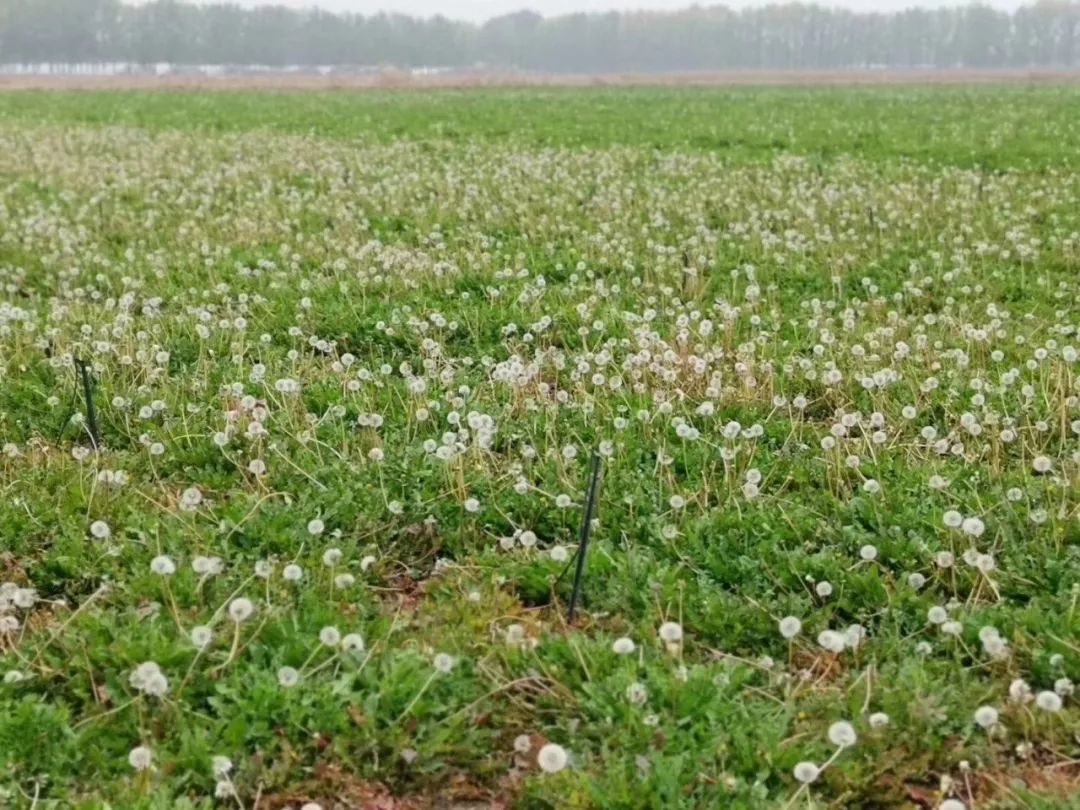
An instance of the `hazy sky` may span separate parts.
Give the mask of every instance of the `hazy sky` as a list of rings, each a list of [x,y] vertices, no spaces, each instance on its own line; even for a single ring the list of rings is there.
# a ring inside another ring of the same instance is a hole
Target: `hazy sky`
[[[443,0],[234,0],[246,6],[265,4],[284,5],[295,8],[306,8],[315,5],[330,11],[350,11],[367,14],[382,11],[395,11],[420,16],[440,14],[455,19],[482,21],[494,16],[527,8],[548,16],[580,11],[602,11],[632,8],[665,9],[681,9],[693,4],[692,0],[454,0],[450,2]],[[964,5],[969,0],[819,0],[822,5],[842,7],[865,11],[893,11],[913,6],[934,7]],[[733,8],[765,4],[763,0],[706,0],[699,5],[711,5],[720,2]],[[990,0],[989,4],[1001,8],[1015,8],[1023,0]]]

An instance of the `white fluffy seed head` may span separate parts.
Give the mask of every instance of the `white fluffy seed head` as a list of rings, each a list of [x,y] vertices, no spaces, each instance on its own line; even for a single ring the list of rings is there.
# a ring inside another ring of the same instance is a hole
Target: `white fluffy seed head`
[[[988,642],[992,640],[1000,639],[1000,633],[994,626],[987,625],[980,628],[978,635],[979,639],[984,645]]]
[[[854,744],[857,739],[857,735],[853,726],[848,721],[838,721],[829,726],[827,735],[830,742],[839,747],[848,747]]]
[[[233,769],[233,763],[228,757],[221,755],[216,755],[212,757],[212,771],[216,779],[222,779]]]
[[[249,618],[253,613],[255,608],[251,600],[244,597],[238,597],[230,602],[228,610],[231,619],[237,623],[242,622]]]
[[[981,706],[975,711],[974,716],[975,722],[984,729],[989,729],[996,725],[998,721],[998,712],[994,707],[988,706]]]
[[[152,752],[149,747],[140,745],[132,749],[128,756],[128,760],[131,767],[137,771],[142,771],[150,768],[152,757]]]
[[[1038,693],[1035,699],[1036,705],[1042,710],[1053,713],[1060,711],[1062,707],[1062,699],[1055,691],[1043,691]]]
[[[200,649],[204,648],[211,642],[213,635],[211,627],[201,625],[193,628],[190,633],[190,637],[193,644]]]
[[[1031,698],[1031,691],[1030,687],[1024,679],[1015,679],[1010,683],[1009,690],[1010,699],[1014,702],[1019,703],[1028,702]]]
[[[341,640],[341,635],[337,628],[332,626],[326,626],[320,630],[319,637],[320,642],[325,646],[332,647],[337,646]]]
[[[795,779],[801,783],[808,784],[816,781],[820,773],[820,768],[815,763],[808,761],[801,761],[794,767],[793,772]]]
[[[820,646],[833,653],[842,653],[845,647],[845,640],[843,634],[830,630],[825,630],[818,635],[817,640]]]
[[[787,616],[779,621],[779,630],[784,639],[792,639],[801,631],[802,623],[796,616]]]
[[[523,754],[528,753],[532,747],[532,741],[528,734],[521,734],[514,738],[513,747],[516,753]]]
[[[156,697],[162,697],[167,693],[169,685],[168,680],[156,662],[147,661],[136,667],[129,677],[130,684],[140,692]]]
[[[683,630],[681,625],[675,622],[665,622],[659,627],[658,634],[661,640],[668,644],[677,644],[683,639]]]
[[[966,534],[972,537],[979,537],[985,532],[985,525],[981,519],[976,517],[968,517],[963,520],[961,524],[961,530]]]
[[[442,673],[449,673],[453,667],[454,661],[452,657],[445,653],[438,653],[433,660],[433,664],[436,670]]]
[[[540,749],[537,759],[537,763],[541,770],[547,773],[556,773],[565,768],[568,762],[568,757],[567,753],[563,747],[554,743],[547,743]]]
[[[175,573],[176,567],[174,561],[166,555],[160,555],[153,558],[150,565],[151,571],[160,576],[170,576]]]

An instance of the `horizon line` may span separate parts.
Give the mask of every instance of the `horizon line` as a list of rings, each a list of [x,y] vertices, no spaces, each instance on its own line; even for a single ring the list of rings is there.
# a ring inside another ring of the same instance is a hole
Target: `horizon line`
[[[815,0],[769,0],[761,3],[691,2],[672,8],[665,8],[630,5],[621,8],[544,12],[525,4],[518,8],[482,17],[454,16],[441,12],[428,13],[384,8],[370,11],[328,8],[318,0],[292,5],[280,0],[171,0],[179,5],[200,7],[227,6],[249,10],[260,8],[277,8],[296,13],[323,13],[335,16],[376,17],[381,15],[398,16],[427,21],[442,19],[453,23],[482,26],[492,21],[521,14],[533,14],[545,20],[553,20],[577,16],[638,15],[675,15],[691,11],[725,10],[737,14],[774,8],[788,8],[798,6],[832,12],[847,12],[857,15],[894,15],[912,12],[929,13],[974,8],[983,8],[1012,16],[1022,9],[1045,5],[1069,7],[1080,5],[1076,0],[1021,0],[1017,2],[996,3],[985,0],[962,0],[958,2],[922,3],[904,3],[888,9],[861,9],[842,2],[819,2]],[[137,7],[152,5],[170,0],[118,0],[121,6]]]

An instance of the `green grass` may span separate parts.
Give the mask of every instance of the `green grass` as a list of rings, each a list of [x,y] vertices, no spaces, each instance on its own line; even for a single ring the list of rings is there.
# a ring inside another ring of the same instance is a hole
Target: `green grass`
[[[988,169],[1074,165],[1080,142],[1080,128],[1073,111],[1080,102],[1080,89],[1075,83],[1011,85],[860,87],[802,87],[529,89],[279,92],[226,91],[218,93],[132,91],[100,93],[40,91],[5,95],[0,101],[0,119],[189,130],[211,133],[235,133],[261,129],[344,140],[435,139],[447,141],[508,140],[530,146],[607,147],[618,143],[641,148],[719,151],[732,161],[764,160],[789,151],[826,161],[848,153]]]
[[[0,538],[0,776],[12,806],[103,807],[361,807],[389,795],[418,808],[455,798],[527,808],[926,807],[954,798],[976,808],[1075,807],[1078,712],[1070,686],[1080,675],[1077,323],[1080,283],[1076,85],[962,87],[663,89],[329,93],[33,93],[0,95]],[[603,481],[579,620],[567,625],[568,578],[558,579],[576,546],[589,453],[604,455]],[[73,358],[92,364],[101,448],[93,452]],[[536,754],[548,742],[568,752],[567,767],[545,774]],[[852,723],[858,742],[838,749],[828,731],[838,720]],[[830,764],[807,788],[793,777],[801,761]],[[156,663],[167,684],[131,681],[143,662]],[[344,649],[327,627],[363,637],[363,650]],[[778,629],[785,615],[803,622],[790,641]],[[139,745],[152,753],[147,770],[128,762]],[[989,730],[974,721],[986,705],[999,713]],[[237,597],[251,600],[252,616],[233,620]],[[229,757],[232,769],[215,775],[212,757]]]

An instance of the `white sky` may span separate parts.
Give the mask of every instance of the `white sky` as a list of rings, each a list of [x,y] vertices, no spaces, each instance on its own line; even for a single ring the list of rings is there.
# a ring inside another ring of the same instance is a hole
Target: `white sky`
[[[317,6],[330,11],[349,11],[366,14],[382,11],[394,11],[417,16],[432,16],[438,13],[453,19],[481,21],[503,14],[527,8],[548,16],[584,11],[602,11],[638,8],[676,10],[693,5],[693,0],[454,0],[450,2],[443,0],[232,0],[242,5],[283,5],[294,8],[306,8]],[[941,7],[967,4],[968,0],[820,0],[822,5],[842,7],[862,11],[894,11],[913,6],[930,7]],[[736,8],[765,4],[765,0],[719,0],[725,5]],[[1023,0],[989,0],[988,4],[999,8],[1012,9],[1022,4]],[[714,5],[718,0],[704,0],[700,5]],[[195,0],[204,3],[223,0]]]

